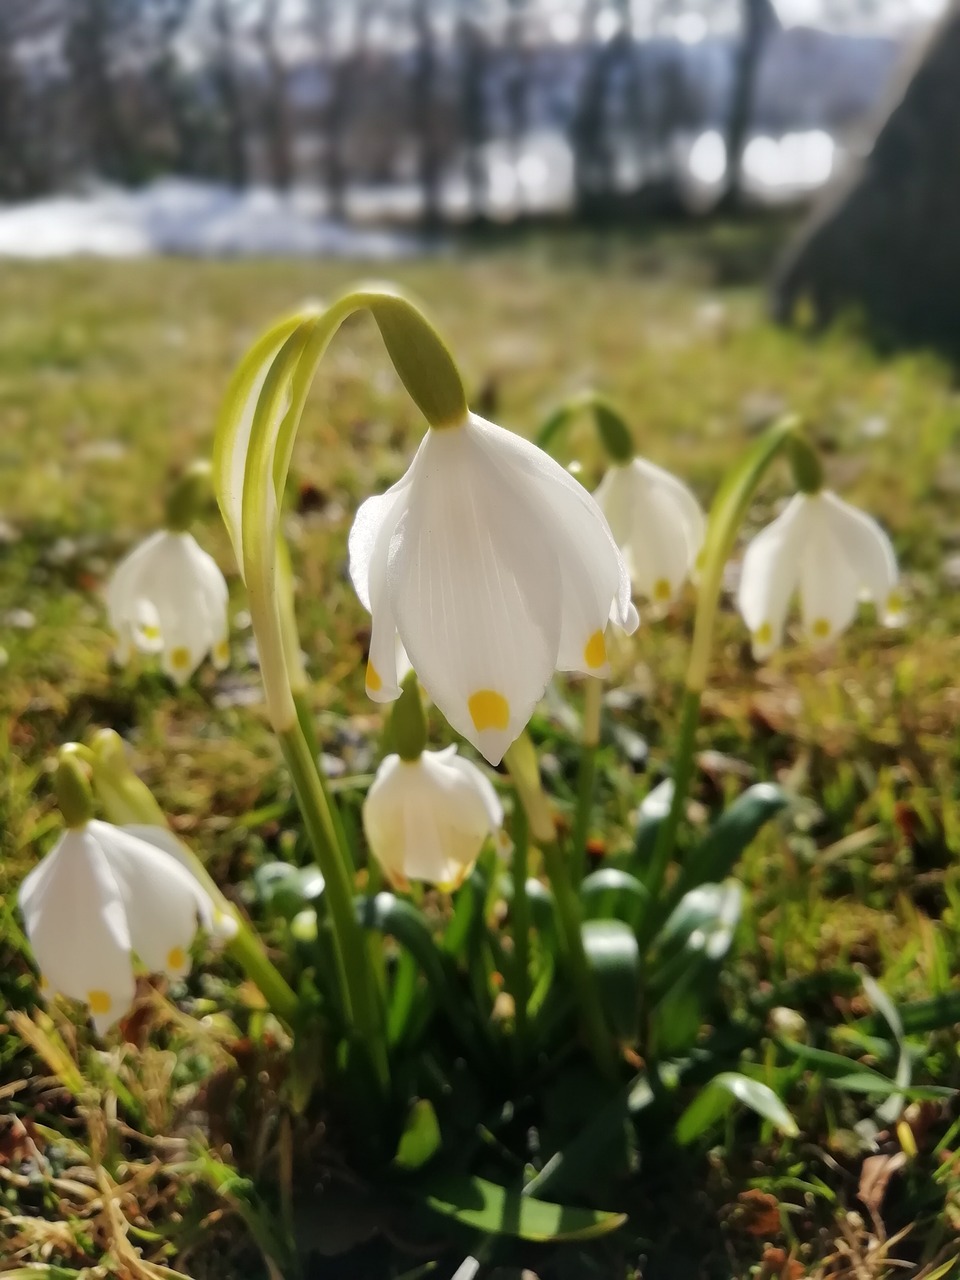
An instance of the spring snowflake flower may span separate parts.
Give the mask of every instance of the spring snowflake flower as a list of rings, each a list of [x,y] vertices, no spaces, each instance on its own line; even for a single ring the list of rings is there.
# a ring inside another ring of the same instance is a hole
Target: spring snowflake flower
[[[624,463],[612,465],[593,494],[607,520],[625,561],[635,593],[649,600],[655,612],[663,612],[677,594],[692,570],[704,538],[706,520],[697,500],[688,487],[668,472],[645,460],[635,457]]]
[[[360,599],[373,616],[366,688],[375,701],[392,701],[399,696],[396,648],[397,635],[426,690],[452,726],[495,765],[522,730],[556,669],[602,676],[608,671],[604,632],[609,617],[631,633],[639,620],[630,599],[630,579],[605,519],[591,496],[557,463],[531,443],[472,414],[459,426],[428,430],[408,471],[387,493],[362,503],[350,534],[350,574]]]
[[[213,558],[202,550],[190,533],[165,530],[155,533],[131,551],[117,567],[107,587],[106,600],[110,622],[118,637],[117,660],[126,663],[133,647],[147,654],[160,653],[162,669],[178,684],[186,683],[208,652],[218,670],[229,662],[228,625],[228,589],[223,575]]]
[[[170,834],[159,829],[150,839],[101,821],[94,820],[67,830],[53,849],[25,879],[18,894],[26,932],[41,971],[41,990],[48,998],[59,993],[87,1004],[97,1031],[102,1034],[130,1009],[136,989],[131,955],[135,952],[146,969],[181,978],[190,968],[189,949],[200,922],[210,928],[216,914],[211,898],[192,875],[164,846]]]
[[[502,806],[490,782],[475,765],[457,756],[455,745],[438,752],[423,751],[415,760],[406,761],[396,754],[383,759],[363,806],[363,825],[371,849],[392,884],[405,890],[409,880],[427,881],[447,891],[457,888],[470,871],[487,837],[499,830],[503,819]]]
[[[860,600],[872,600],[886,625],[897,625],[902,619],[902,601],[897,590],[898,569],[890,540],[874,519],[841,500],[833,492],[822,490],[816,493],[797,493],[780,516],[758,534],[748,546],[743,561],[737,605],[751,633],[754,656],[762,660],[780,646],[787,609],[794,593],[798,592],[805,635],[815,644],[825,644],[843,632],[853,620]]]

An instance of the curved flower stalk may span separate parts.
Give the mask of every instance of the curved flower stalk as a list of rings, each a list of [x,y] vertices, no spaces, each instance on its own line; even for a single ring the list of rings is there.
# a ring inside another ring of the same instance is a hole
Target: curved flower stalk
[[[805,637],[815,645],[827,644],[845,631],[855,617],[860,600],[872,601],[886,626],[899,625],[903,616],[902,602],[896,588],[898,577],[897,563],[889,538],[874,519],[840,499],[833,492],[821,490],[796,494],[783,512],[751,541],[745,552],[737,598],[738,608],[750,631],[755,658],[764,659],[779,647],[791,598],[798,593]]]
[[[453,892],[469,874],[488,837],[496,833],[503,821],[503,809],[490,782],[475,765],[459,757],[455,745],[437,752],[426,751],[410,762],[395,753],[383,759],[363,806],[363,824],[370,848],[393,887],[406,892],[411,880],[434,884],[443,891]]]
[[[142,541],[116,567],[105,592],[110,625],[118,636],[117,661],[126,664],[134,648],[146,654],[160,654],[162,670],[180,686],[189,679],[208,653],[219,670],[229,663],[228,622],[228,590],[224,577],[213,558],[202,550],[188,530],[205,487],[209,488],[209,466],[198,465],[191,467],[173,491],[167,509],[167,527]]]
[[[396,651],[397,635],[431,698],[454,728],[496,765],[522,730],[556,669],[603,677],[608,671],[604,631],[610,618],[630,633],[638,625],[625,566],[602,513],[581,485],[538,447],[470,413],[458,424],[428,431],[406,475],[384,495],[369,499],[359,509],[350,537],[350,573],[359,597],[374,616],[366,684],[369,696],[383,702],[399,697]]]
[[[135,993],[133,953],[150,972],[162,972],[173,978],[183,977],[190,968],[190,948],[200,923],[211,929],[214,919],[214,904],[198,882],[163,845],[164,831],[159,842],[143,837],[148,829],[139,828],[139,833],[91,819],[67,829],[53,849],[26,878],[18,894],[26,932],[42,973],[41,989],[48,998],[58,993],[86,1003],[97,1031],[102,1034],[130,1009]]]
[[[703,542],[706,524],[705,516],[695,496],[686,485],[667,471],[644,459],[634,457],[628,461],[615,464],[607,471],[593,495],[604,514],[624,558],[635,594],[648,600],[655,616],[662,616],[692,572]]]

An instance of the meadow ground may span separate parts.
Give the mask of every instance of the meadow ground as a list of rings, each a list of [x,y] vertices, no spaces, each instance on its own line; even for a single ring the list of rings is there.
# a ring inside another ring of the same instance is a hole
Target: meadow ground
[[[742,623],[726,609],[712,666],[691,820],[696,826],[749,779],[778,779],[798,797],[788,816],[754,843],[739,870],[749,895],[730,983],[734,1002],[756,990],[794,992],[837,1028],[826,1047],[883,1052],[848,1026],[870,1012],[856,969],[864,965],[899,1005],[955,992],[960,959],[960,684],[960,403],[950,371],[928,355],[877,357],[849,330],[811,338],[770,328],[738,236],[720,229],[704,236],[530,238],[398,264],[388,275],[425,302],[458,358],[486,416],[529,435],[563,397],[593,385],[617,400],[634,426],[639,452],[684,476],[707,503],[723,470],[761,427],[786,408],[802,414],[823,451],[830,485],[882,519],[901,558],[910,620],[902,630],[879,630],[868,611],[839,645],[813,656],[794,643],[762,669],[753,664]],[[233,666],[220,676],[205,668],[179,696],[145,667],[114,671],[100,592],[111,564],[160,519],[166,483],[179,467],[209,450],[215,414],[232,366],[264,324],[309,296],[328,297],[366,272],[344,264],[171,262],[4,265],[0,341],[0,1086],[0,1242],[0,1271],[46,1260],[76,1269],[105,1257],[84,1227],[56,1235],[66,1203],[82,1224],[84,1206],[64,1189],[37,1197],[10,1173],[12,1116],[37,1119],[35,1081],[46,1074],[1,1011],[32,1008],[34,985],[13,917],[15,885],[57,833],[46,763],[57,745],[108,724],[132,741],[137,768],[221,881],[243,886],[263,858],[298,848],[289,790],[261,709],[251,634],[226,538],[213,516],[198,537],[231,572]],[[893,1145],[906,1153],[884,1194],[858,1201],[864,1159],[852,1126],[870,1112],[869,1100],[826,1101],[809,1075],[790,1098],[804,1136],[773,1155],[750,1121],[728,1126],[723,1145],[702,1154],[695,1187],[662,1173],[674,1203],[660,1211],[696,1275],[894,1275],[896,1257],[912,1260],[906,1274],[935,1274],[960,1226],[960,1172],[952,1164],[951,1108],[916,1107]],[[289,524],[299,582],[299,617],[321,737],[335,784],[355,810],[376,758],[362,740],[379,722],[362,689],[368,621],[345,576],[345,540],[357,502],[400,477],[422,429],[367,323],[352,324],[336,341],[323,366],[298,449]],[[633,643],[618,646],[594,828],[608,848],[628,841],[632,813],[669,758],[693,610],[687,597],[664,622],[644,624]],[[960,1086],[955,1028],[926,1034],[918,1023],[914,1079]],[[587,421],[563,445],[591,483],[603,465]],[[545,765],[562,807],[571,801],[560,728]],[[766,487],[754,516],[761,522],[790,490],[785,470]],[[72,1118],[71,1141],[90,1144],[89,1126]],[[579,689],[565,686],[554,710],[579,703]]]

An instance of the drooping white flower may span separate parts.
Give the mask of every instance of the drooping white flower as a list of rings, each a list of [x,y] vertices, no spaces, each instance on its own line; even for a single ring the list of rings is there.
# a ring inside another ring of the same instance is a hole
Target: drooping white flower
[[[627,566],[634,592],[650,601],[655,612],[662,612],[676,596],[692,569],[703,542],[706,521],[696,497],[685,484],[668,472],[645,460],[635,457],[628,462],[612,465],[593,494],[606,518]]]
[[[134,998],[135,984],[132,957],[134,953],[148,970],[180,978],[190,969],[189,949],[200,921],[209,927],[215,916],[215,906],[202,886],[178,860],[153,840],[101,821],[95,820],[67,830],[52,850],[24,880],[18,897],[26,932],[41,971],[41,990],[48,998],[59,993],[87,1004],[97,1030],[102,1034],[128,1010]],[[168,834],[158,830],[157,839]]]
[[[738,594],[738,607],[751,633],[754,656],[761,660],[779,647],[790,600],[798,592],[805,636],[815,644],[825,644],[843,632],[854,618],[860,599],[873,601],[885,625],[897,625],[902,619],[903,605],[897,589],[898,569],[890,540],[874,519],[838,498],[833,492],[825,491],[797,494],[778,517],[751,541],[744,556]]]
[[[163,671],[180,685],[188,680],[208,652],[219,669],[229,662],[228,625],[228,589],[223,575],[213,558],[201,549],[190,533],[164,530],[151,535],[128,554],[116,568],[107,587],[106,600],[110,622],[118,637],[117,661],[127,662],[132,646],[148,654],[160,653]]]
[[[555,670],[571,670],[601,676],[608,672],[604,632],[609,617],[629,632],[638,625],[626,569],[603,515],[590,495],[558,464],[533,444],[472,414],[461,426],[428,430],[406,475],[385,494],[362,503],[350,534],[350,573],[359,597],[373,615],[366,692],[378,702],[399,697],[396,649],[397,634],[425,689],[453,727],[495,764],[523,729]]]
[[[432,883],[445,890],[456,889],[470,871],[487,837],[501,828],[503,809],[492,785],[476,766],[458,756],[454,745],[438,752],[423,751],[415,760],[406,761],[396,754],[383,759],[363,805],[363,825],[371,849],[392,884],[404,889],[410,879]]]

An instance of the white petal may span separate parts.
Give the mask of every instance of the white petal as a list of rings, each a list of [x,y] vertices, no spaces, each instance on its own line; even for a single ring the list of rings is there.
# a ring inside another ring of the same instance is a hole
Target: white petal
[[[897,594],[898,569],[894,551],[888,535],[872,517],[847,503],[831,492],[825,491],[820,495],[823,506],[823,515],[845,549],[846,557],[859,580],[859,588],[861,595],[875,604],[879,614],[888,625],[897,625],[902,615],[902,604]]]
[[[409,502],[391,542],[386,581],[401,640],[427,692],[452,725],[495,764],[525,726],[555,669],[560,640],[561,581],[556,549],[544,537],[541,508],[522,478],[493,464],[470,425],[430,432],[413,469]]]
[[[614,464],[604,474],[593,496],[608,522],[613,538],[624,554],[630,537],[632,509],[636,496],[633,468],[630,464]]]
[[[483,806],[488,828],[491,832],[502,826],[504,814],[501,802],[491,782],[477,766],[457,755],[452,755],[447,765],[462,774],[476,791]]]
[[[781,515],[759,533],[749,544],[744,555],[737,600],[739,610],[751,634],[755,656],[761,660],[780,646],[784,622],[791,597],[798,584],[800,572],[800,553],[808,523],[807,516],[809,499],[804,495],[796,495]]]
[[[632,503],[629,539],[623,550],[635,590],[661,609],[674,599],[692,569],[703,542],[705,519],[695,497],[687,487],[667,472],[641,459],[634,459],[630,469],[634,480],[634,499]]]
[[[858,572],[849,557],[844,541],[828,516],[828,509],[820,494],[808,499],[810,514],[801,554],[800,591],[801,614],[807,639],[817,645],[829,642],[846,629],[856,615],[861,585]]]
[[[197,899],[197,907],[203,927],[214,932],[217,928],[216,918],[220,913],[203,882],[197,877],[190,852],[180,840],[169,828],[150,824],[124,824],[119,830],[164,852],[172,857],[190,877],[199,891]]]
[[[584,658],[585,644],[611,619],[630,634],[638,625],[638,616],[631,603],[629,573],[601,509],[582,485],[544,451],[521,437],[471,414],[469,427],[503,477],[530,479],[539,498],[542,523],[541,537],[551,544],[559,558],[563,581],[564,634],[560,647],[563,657],[559,665],[564,669],[596,672],[595,666]],[[602,610],[591,610],[586,632],[580,615],[594,596],[602,605]]]
[[[404,838],[402,761],[398,755],[392,753],[382,761],[365,798],[362,811],[362,820],[367,841],[371,851],[393,884],[404,878],[405,848]]]
[[[92,822],[91,827],[109,863],[123,901],[133,949],[148,970],[178,976],[189,970],[189,948],[197,930],[198,915],[209,912],[209,900],[197,881],[171,854],[121,829],[105,823]]]
[[[388,529],[391,536],[404,505],[410,487],[412,471],[426,442],[426,436],[418,449],[413,461],[404,476],[383,494],[366,499],[358,509],[348,539],[349,573],[358,597],[368,612],[372,611],[370,574],[378,541],[382,532]],[[389,535],[385,543],[389,547]],[[385,561],[385,549],[382,554]]]
[[[24,881],[19,899],[28,938],[41,970],[45,992],[58,992],[87,1004],[97,1029],[101,1034],[126,1012],[133,1000],[135,988],[130,956],[131,942],[119,889],[95,834],[88,828],[67,831],[50,854]]]

